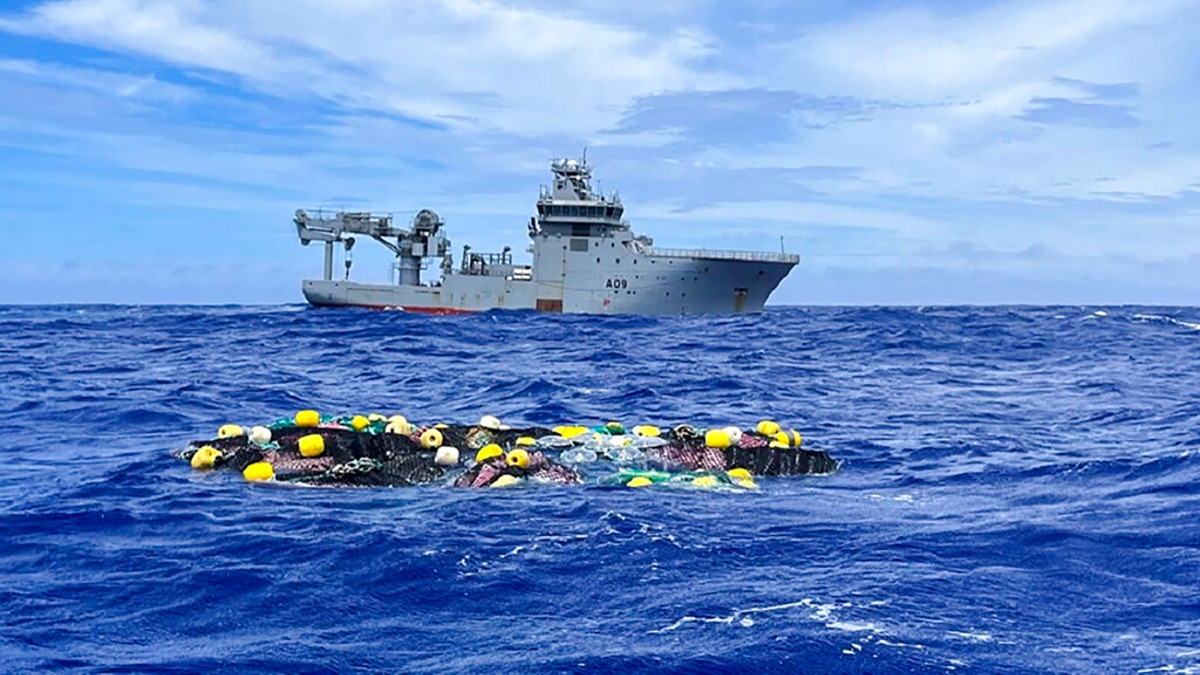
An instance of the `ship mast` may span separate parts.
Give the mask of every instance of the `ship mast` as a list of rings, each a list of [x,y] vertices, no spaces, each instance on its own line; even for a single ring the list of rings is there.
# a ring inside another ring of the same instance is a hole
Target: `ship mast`
[[[553,179],[551,186],[542,186],[537,204],[537,226],[531,234],[541,232],[574,236],[603,236],[619,230],[627,231],[629,227],[623,219],[624,208],[616,191],[607,197],[593,191],[591,183],[592,173],[585,156],[580,159],[556,159],[551,164]]]

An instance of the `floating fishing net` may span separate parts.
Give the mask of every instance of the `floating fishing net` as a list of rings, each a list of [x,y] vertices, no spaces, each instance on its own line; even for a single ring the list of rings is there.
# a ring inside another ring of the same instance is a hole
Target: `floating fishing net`
[[[308,418],[282,419],[247,433],[233,424],[222,428],[218,438],[192,442],[178,455],[198,469],[228,468],[243,473],[247,479],[326,486],[408,486],[441,481],[459,487],[488,487],[524,482],[567,485],[587,482],[645,484],[688,480],[696,484],[754,487],[752,477],[831,473],[838,465],[825,451],[803,449],[799,434],[779,432],[777,426],[745,431],[733,428],[703,432],[684,424],[661,433],[654,427],[635,427],[631,433],[616,423],[596,427],[510,428],[495,424],[413,426],[402,418],[322,417],[307,411]],[[663,475],[675,477],[673,481],[660,480]]]

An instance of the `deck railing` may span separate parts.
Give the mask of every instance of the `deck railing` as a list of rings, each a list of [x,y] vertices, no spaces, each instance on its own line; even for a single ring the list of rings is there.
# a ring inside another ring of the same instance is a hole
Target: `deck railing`
[[[739,261],[768,262],[798,264],[801,257],[797,254],[756,251],[740,251],[697,249],[673,249],[652,247],[645,252],[649,255],[665,257],[684,258],[692,258]]]

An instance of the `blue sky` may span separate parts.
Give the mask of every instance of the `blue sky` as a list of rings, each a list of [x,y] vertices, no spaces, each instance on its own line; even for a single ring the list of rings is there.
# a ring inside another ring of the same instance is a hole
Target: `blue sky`
[[[664,246],[778,250],[781,241],[804,258],[772,298],[778,304],[1132,303],[1200,305],[1200,1],[1050,0],[899,2],[815,0],[661,1],[307,0],[53,0],[0,3],[0,302],[81,302],[273,303],[301,301],[300,279],[320,274],[320,250],[297,243],[290,216],[299,206],[388,211],[403,219],[427,206],[445,217],[456,248],[524,250],[526,223],[551,158],[587,151],[604,190],[619,189],[634,228]],[[356,247],[355,277],[386,280],[389,261],[381,247]]]

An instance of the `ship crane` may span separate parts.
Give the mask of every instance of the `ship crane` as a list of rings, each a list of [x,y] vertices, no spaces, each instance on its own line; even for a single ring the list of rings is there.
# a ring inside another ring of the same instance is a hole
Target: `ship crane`
[[[332,280],[334,243],[341,242],[348,253],[355,244],[354,234],[370,236],[395,254],[401,284],[419,285],[422,259],[426,257],[446,258],[450,243],[442,233],[443,221],[436,213],[424,208],[416,214],[409,229],[394,226],[391,214],[381,215],[364,212],[338,212],[331,217],[326,217],[318,210],[314,216],[303,209],[297,209],[294,220],[300,241],[304,246],[315,240],[325,243],[324,280]],[[350,264],[347,258],[347,275]]]

